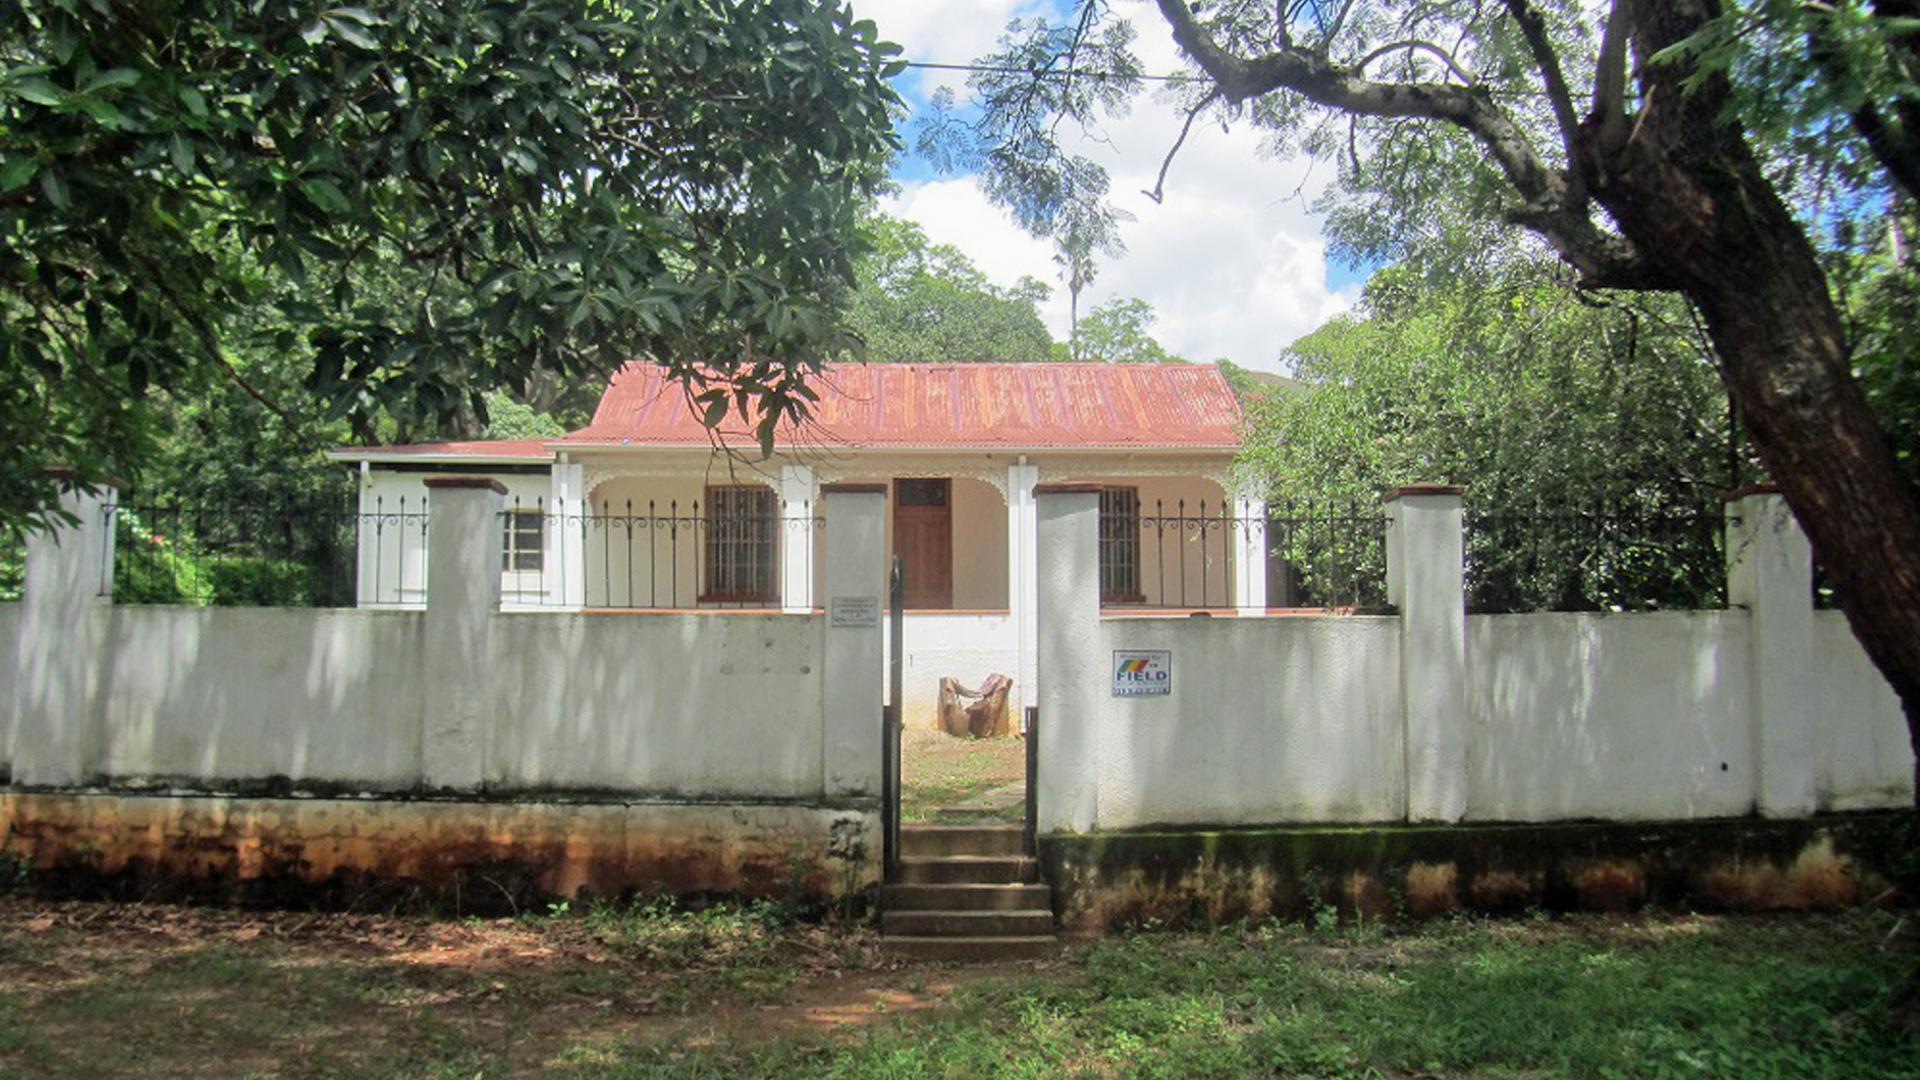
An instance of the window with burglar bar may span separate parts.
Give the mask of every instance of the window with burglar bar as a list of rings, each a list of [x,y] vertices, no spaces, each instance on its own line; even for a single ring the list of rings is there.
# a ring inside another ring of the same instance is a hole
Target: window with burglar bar
[[[763,486],[707,487],[706,541],[705,545],[707,582],[702,601],[771,602],[778,599],[774,583],[777,552],[777,510],[773,491]]]
[[[509,510],[504,515],[503,572],[539,572],[542,567],[544,532],[544,514],[534,510]]]
[[[1103,603],[1139,603],[1144,601],[1140,577],[1140,522],[1138,489],[1133,487],[1109,487],[1101,490],[1099,522],[1099,566],[1101,599]]]

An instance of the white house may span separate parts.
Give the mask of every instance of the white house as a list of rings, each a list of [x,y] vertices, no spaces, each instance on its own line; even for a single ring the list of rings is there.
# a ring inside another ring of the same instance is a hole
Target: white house
[[[502,587],[505,608],[628,611],[739,609],[809,612],[828,605],[818,589],[828,538],[819,519],[819,493],[829,484],[883,485],[889,499],[887,550],[904,564],[909,717],[930,709],[940,675],[975,684],[996,671],[1014,678],[1016,703],[1027,701],[1034,674],[1035,486],[1058,483],[1098,484],[1102,495],[1100,569],[1103,604],[1138,612],[1202,609],[1242,615],[1265,613],[1267,588],[1263,504],[1235,496],[1228,477],[1240,436],[1240,406],[1217,367],[1206,365],[1002,364],[833,364],[811,384],[821,396],[807,425],[782,432],[772,458],[761,461],[747,425],[732,417],[718,432],[706,428],[682,389],[652,364],[635,363],[614,375],[589,426],[553,440],[451,443],[344,449],[333,455],[359,467],[361,534],[359,602],[364,606],[415,606],[425,601],[425,477],[459,472],[493,477],[508,489]]]

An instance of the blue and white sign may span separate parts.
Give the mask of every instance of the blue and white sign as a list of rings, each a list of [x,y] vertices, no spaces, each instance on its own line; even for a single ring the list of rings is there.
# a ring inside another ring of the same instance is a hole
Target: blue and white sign
[[[1170,695],[1172,686],[1171,652],[1164,650],[1115,650],[1113,654],[1112,696],[1139,696]]]

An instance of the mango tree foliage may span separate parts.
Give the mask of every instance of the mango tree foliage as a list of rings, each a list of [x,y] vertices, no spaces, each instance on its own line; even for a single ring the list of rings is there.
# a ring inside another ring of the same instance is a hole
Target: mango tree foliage
[[[17,521],[50,505],[45,466],[70,465],[89,483],[114,473],[136,481],[152,445],[149,398],[157,388],[192,397],[223,381],[245,383],[235,356],[255,347],[303,356],[303,382],[325,413],[371,432],[371,415],[420,419],[483,409],[484,389],[525,386],[537,372],[593,382],[630,357],[665,364],[714,422],[728,410],[762,418],[761,434],[806,405],[816,360],[847,345],[835,315],[852,283],[855,224],[891,150],[893,48],[839,3],[810,0],[398,0],[358,7],[290,0],[237,4],[193,0],[19,0],[0,11],[0,306],[0,518]],[[384,287],[361,288],[372,266]]]
[[[857,285],[847,317],[847,327],[863,341],[862,356],[875,361],[917,362],[1034,361],[1047,359],[1053,342],[1037,308],[1050,295],[1046,284],[1027,277],[1010,289],[997,287],[956,247],[931,242],[920,227],[910,222],[875,214],[863,224],[869,247],[857,261]]]

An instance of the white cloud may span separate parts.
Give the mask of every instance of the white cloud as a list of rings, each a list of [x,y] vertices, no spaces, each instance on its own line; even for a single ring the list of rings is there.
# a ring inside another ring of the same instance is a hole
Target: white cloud
[[[1138,217],[1121,229],[1129,254],[1107,262],[1081,300],[1082,313],[1114,297],[1138,296],[1154,305],[1159,317],[1153,332],[1168,348],[1194,359],[1227,358],[1246,366],[1273,369],[1279,350],[1353,304],[1355,290],[1329,290],[1320,221],[1305,209],[1322,186],[1305,159],[1271,160],[1259,154],[1257,133],[1243,124],[1224,132],[1217,122],[1197,125],[1171,168],[1160,205],[1147,197],[1163,157],[1177,136],[1184,114],[1170,104],[1142,94],[1131,113],[1082,141],[1081,150],[1110,169],[1114,202]],[[886,210],[918,222],[932,239],[963,249],[994,281],[1010,285],[1024,273],[1058,284],[1049,245],[1021,233],[1004,211],[991,205],[971,177],[907,183]],[[854,0],[858,9],[917,58],[974,57],[990,45],[1008,15],[1032,13],[1028,0]],[[1164,25],[1150,8],[1135,8],[1139,52],[1149,71],[1176,71],[1179,58]],[[1056,336],[1066,336],[1069,304],[1062,288],[1045,314]]]
[[[1055,5],[1048,0],[851,0],[855,17],[874,20],[882,38],[903,45],[907,59],[964,64],[990,51],[1011,19],[1055,14]],[[922,89],[929,91],[938,86],[963,87],[966,74],[954,72],[923,72],[916,76]]]

